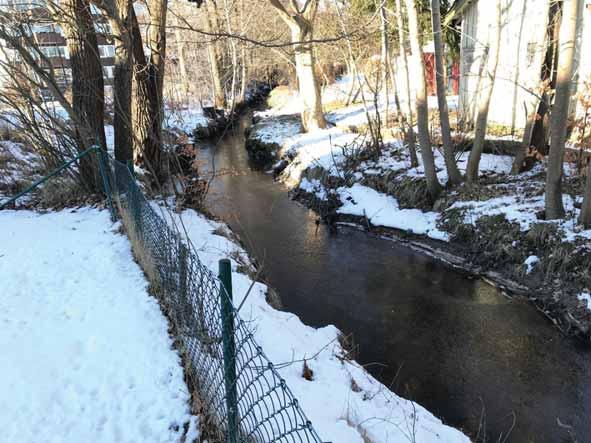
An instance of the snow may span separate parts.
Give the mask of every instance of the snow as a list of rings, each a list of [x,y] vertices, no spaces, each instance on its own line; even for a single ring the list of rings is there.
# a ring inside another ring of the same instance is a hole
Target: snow
[[[264,121],[252,130],[256,137],[266,143],[271,142],[281,146],[280,155],[292,159],[280,177],[290,187],[298,187],[324,200],[328,195],[318,181],[313,182],[303,177],[306,171],[317,168],[330,175],[343,178],[343,164],[347,159],[348,153],[364,143],[364,136],[347,131],[346,127],[367,124],[366,109],[360,104],[349,105],[328,113],[328,120],[338,126],[303,134],[298,125],[283,116],[288,113],[299,112],[301,105],[297,95],[293,95],[282,107],[271,109],[258,114]],[[355,182],[352,187],[341,188],[336,192],[344,204],[337,212],[344,214],[366,216],[373,225],[400,229],[439,240],[448,241],[448,235],[436,227],[440,216],[435,212],[425,212],[415,209],[400,209],[397,200],[392,197]],[[401,155],[402,144],[398,139],[393,138],[386,140],[388,146],[377,161],[363,161],[353,177],[360,182],[364,175],[378,175],[385,172],[401,172],[403,176],[414,178],[424,177],[424,169],[419,155],[419,167],[412,168],[406,149]],[[483,153],[481,158],[480,167],[481,173],[505,174],[510,172],[513,160],[511,156],[496,155]],[[323,103],[345,102],[353,77],[345,76],[324,89],[323,94]],[[435,164],[439,181],[445,184],[448,179],[443,154],[439,149],[434,149]],[[467,155],[463,155],[458,161],[460,171],[465,172],[467,164]],[[447,97],[453,107],[458,97]],[[528,224],[532,221],[529,213],[524,215]],[[515,219],[523,215],[516,209]],[[378,106],[385,108],[385,99]],[[370,113],[375,109],[370,105]]]
[[[5,406],[0,413],[1,440],[8,442],[58,442],[62,443],[99,442],[181,442],[185,423],[190,423],[190,433],[195,436],[197,420],[189,411],[189,394],[178,354],[173,350],[167,322],[156,300],[147,294],[147,280],[133,259],[127,238],[115,232],[107,211],[85,208],[72,211],[51,212],[44,214],[27,211],[0,211],[0,280],[3,286],[0,295],[0,351],[4,364],[0,365],[0,390]]]
[[[319,180],[315,179],[310,180],[304,177],[301,181],[299,187],[303,190],[309,193],[313,194],[318,198],[322,200],[326,200],[328,198],[328,194],[325,187],[321,184]]]
[[[165,109],[165,117],[164,126],[169,129],[176,129],[191,135],[195,129],[199,127],[207,127],[211,120],[205,116],[201,107],[190,107],[178,109],[168,108]]]
[[[300,134],[289,138],[283,141],[283,152],[293,158],[283,173],[282,178],[289,186],[295,186],[300,182],[302,175],[307,169],[315,167],[323,169],[333,175],[340,175],[340,165],[345,159],[343,148],[354,144],[358,138],[358,135],[345,132],[338,128],[332,128],[323,131]]]
[[[279,178],[288,186],[312,193],[319,198],[326,198],[328,194],[319,181],[306,179],[306,173],[319,168],[320,173],[343,179],[348,183],[347,187],[339,189],[337,193],[343,204],[338,213],[368,217],[373,225],[407,230],[441,240],[448,240],[448,236],[436,228],[440,214],[407,209],[401,210],[395,198],[362,185],[366,177],[395,173],[395,179],[424,177],[424,170],[420,154],[418,167],[411,167],[408,152],[396,138],[385,139],[386,146],[378,160],[363,161],[348,175],[344,174],[347,158],[364,143],[364,136],[350,131],[351,127],[367,124],[366,109],[360,104],[344,106],[353,80],[352,76],[346,76],[323,89],[323,103],[327,105],[336,104],[338,108],[327,113],[327,118],[334,126],[327,129],[301,134],[293,123],[289,127],[286,119],[277,117],[301,111],[301,102],[295,93],[282,107],[269,109],[260,114],[265,120],[265,131],[260,134],[256,128],[254,134],[265,141],[270,140],[281,146],[280,155],[291,160]],[[584,230],[576,224],[581,198],[576,196],[578,206],[570,195],[564,194],[563,199],[568,216],[565,220],[544,222],[536,216],[544,209],[543,184],[536,175],[545,169],[540,165],[517,177],[510,176],[513,160],[513,156],[482,153],[478,171],[483,176],[504,176],[503,183],[495,185],[499,188],[505,187],[508,194],[482,201],[457,201],[451,208],[464,210],[464,223],[475,224],[482,216],[503,215],[510,221],[518,223],[523,231],[529,230],[534,223],[555,223],[564,233],[564,241],[591,240],[591,229]],[[433,152],[438,179],[444,185],[448,180],[443,154],[440,148],[434,148]],[[463,153],[457,161],[460,172],[465,173],[469,153]],[[526,183],[530,186],[538,186],[541,192],[526,192],[520,188]],[[447,101],[451,108],[457,105],[457,96],[449,96]],[[378,107],[385,110],[386,100],[381,96]],[[573,174],[572,167],[566,164],[566,176]],[[430,106],[436,106],[436,97],[430,97]],[[393,109],[392,97],[388,97],[388,105]],[[374,110],[373,105],[369,105],[370,113]]]
[[[256,128],[257,139],[264,143],[281,145],[287,138],[300,134],[302,130],[300,122],[296,119],[273,119],[266,121],[262,121]]]
[[[522,198],[519,196],[504,196],[482,201],[463,201],[454,203],[449,209],[467,209],[464,218],[464,222],[470,224],[475,224],[478,219],[484,216],[504,215],[508,221],[514,222],[518,223],[523,231],[529,230],[532,224],[539,221],[536,216],[536,211],[544,209],[544,196]]]
[[[539,257],[538,257],[534,255],[529,255],[524,262],[524,264],[526,267],[526,273],[529,274],[531,273],[536,265],[540,261]]]
[[[108,152],[112,155],[114,155],[114,126],[105,124],[104,127],[106,140],[107,148]]]
[[[378,192],[371,188],[356,183],[351,187],[338,189],[343,205],[337,212],[343,214],[347,214],[366,217],[373,225],[389,227],[424,235],[434,239],[448,241],[448,234],[437,229],[438,214],[434,212],[423,212],[417,209],[400,209],[396,198]]]
[[[584,302],[585,304],[586,310],[587,308],[590,312],[591,310],[591,293],[587,292],[583,292],[577,295],[579,300]]]
[[[340,358],[344,353],[338,341],[339,331],[333,325],[316,329],[303,324],[296,315],[274,309],[265,301],[266,285],[256,282],[239,313],[243,319],[252,326],[256,340],[284,378],[318,433],[324,440],[345,443],[417,441],[417,443],[454,442],[468,443],[469,439],[459,431],[445,425],[419,405],[396,395],[372,377],[356,362]],[[208,268],[217,273],[218,259],[231,257],[234,298],[235,306],[240,305],[252,284],[251,278],[239,272],[239,263],[250,262],[246,253],[239,245],[219,233],[228,232],[225,225],[209,220],[193,210],[170,214],[162,208],[162,213],[170,223],[178,226],[195,247],[201,260]],[[302,378],[302,361],[305,357],[314,374],[313,381]],[[352,390],[352,385],[356,385],[359,389]],[[416,431],[413,439],[413,425]]]
[[[591,240],[591,229],[582,229],[576,222],[580,212],[571,196],[564,194],[563,199],[564,206],[568,216],[562,220],[553,220],[547,221],[538,219],[537,214],[544,210],[545,195],[531,197],[518,195],[504,196],[482,201],[464,201],[455,203],[448,209],[465,209],[464,223],[475,225],[478,219],[484,216],[503,215],[509,221],[519,223],[521,231],[528,231],[534,223],[549,223],[557,225],[564,232],[563,241],[572,242],[578,239]]]

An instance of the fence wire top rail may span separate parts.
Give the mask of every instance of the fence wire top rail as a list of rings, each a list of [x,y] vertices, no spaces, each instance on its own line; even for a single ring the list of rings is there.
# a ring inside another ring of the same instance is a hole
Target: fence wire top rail
[[[231,286],[227,289],[217,276],[200,261],[196,252],[157,212],[144,195],[127,165],[108,157],[108,179],[105,185],[108,196],[112,199],[123,221],[139,261],[154,287],[154,291],[171,322],[186,362],[187,375],[194,384],[197,396],[204,406],[206,418],[211,422],[212,434],[208,439],[234,443],[311,442],[323,443],[290,389],[254,338],[251,328],[241,319],[231,301]],[[224,313],[229,308],[230,316]]]

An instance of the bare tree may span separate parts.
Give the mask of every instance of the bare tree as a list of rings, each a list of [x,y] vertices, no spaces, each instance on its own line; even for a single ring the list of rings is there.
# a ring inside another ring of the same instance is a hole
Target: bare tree
[[[551,133],[546,182],[545,205],[545,214],[547,220],[563,218],[565,213],[562,197],[562,185],[564,150],[566,139],[570,100],[572,94],[576,38],[580,23],[583,0],[565,0],[563,7],[563,13],[559,44],[559,53],[557,79],[555,97],[551,112]],[[582,212],[583,221],[587,218],[583,214],[586,210]],[[589,206],[588,200],[585,209]]]
[[[318,0],[306,0],[301,8],[295,0],[290,0],[289,10],[278,0],[268,0],[290,29],[292,41],[294,45],[298,88],[303,104],[303,108],[301,116],[304,131],[326,128],[327,124],[323,113],[320,87],[315,70],[315,60],[312,41],[313,37],[313,25],[318,9]]]
[[[206,46],[207,46],[208,58],[210,66],[213,90],[214,102],[214,106],[219,109],[226,108],[226,95],[222,80],[221,61],[221,57],[218,39],[209,37]],[[205,2],[205,25],[208,33],[213,34],[220,31],[219,17],[216,2],[212,0]]]
[[[445,69],[442,38],[440,10],[440,4],[439,0],[431,0],[432,29],[433,29],[435,56],[436,80],[436,84],[439,114],[443,145],[445,165],[447,170],[449,182],[453,185],[460,183],[462,180],[461,174],[457,166],[455,159],[453,142],[451,137],[451,133],[448,108],[447,104],[444,77],[446,72]]]
[[[511,174],[515,175],[522,172],[528,151],[531,145],[534,126],[538,115],[537,112],[540,100],[540,95],[533,90],[526,101],[524,101],[524,112],[526,116],[526,123],[525,125],[521,143],[516,151],[514,160],[512,165]],[[537,89],[543,89],[541,87]]]
[[[429,193],[434,202],[441,190],[441,186],[436,173],[434,158],[429,133],[429,121],[426,84],[424,65],[423,54],[419,39],[418,19],[415,0],[405,0],[407,9],[409,28],[409,37],[411,46],[413,66],[412,72],[417,77],[416,106],[418,133],[422,160]]]
[[[68,98],[57,79],[54,66],[38,45],[30,31],[34,18],[28,15],[8,10],[0,11],[0,38],[9,50],[2,48],[3,55],[0,62],[4,77],[9,79],[8,86],[1,91],[0,102],[7,106],[25,131],[25,136],[41,153],[43,158],[52,159],[57,163],[95,145],[106,148],[103,121],[103,106],[102,71],[98,63],[99,79],[97,79],[98,50],[92,19],[88,5],[76,0],[52,6],[53,13],[60,13],[60,22],[64,29],[70,50],[73,75],[81,76],[72,84],[72,99]],[[94,192],[102,190],[96,157],[86,156],[81,162],[78,178],[83,186]],[[49,106],[42,91],[47,91],[61,106],[68,118],[64,118]],[[10,57],[8,52],[14,53],[14,57]]]
[[[166,22],[167,0],[150,0],[149,5],[148,44],[151,56],[147,60],[144,51],[140,28],[135,14],[132,9],[132,33],[134,68],[134,85],[132,99],[132,117],[134,132],[134,154],[138,163],[144,163],[152,173],[157,180],[160,176],[161,170],[161,157],[163,110],[163,85],[166,42]]]
[[[122,162],[133,160],[133,146],[132,109],[133,48],[132,43],[132,10],[133,4],[131,0],[101,0],[97,4],[106,14],[111,25],[115,49],[115,60],[114,73],[113,96],[114,113],[113,117],[114,133],[114,150],[115,158]]]
[[[483,91],[479,93],[478,104],[478,111],[476,119],[474,139],[473,145],[469,155],[466,173],[466,178],[469,183],[476,183],[478,180],[479,164],[484,147],[486,133],[488,120],[488,114],[494,86],[499,55],[501,28],[501,0],[496,0],[496,12],[494,20],[492,24],[492,31],[490,34],[489,46],[485,52],[488,54],[486,61],[486,68],[483,73]]]
[[[72,72],[72,103],[74,111],[87,127],[91,128],[91,133],[87,135],[88,139],[81,142],[83,146],[98,145],[106,150],[106,141],[104,129],[104,88],[102,68],[99,55],[97,39],[90,8],[90,3],[86,0],[66,0],[61,3],[63,13],[67,15],[66,19],[61,21],[66,38]]]
[[[397,27],[399,50],[399,54],[401,62],[402,77],[403,81],[402,88],[404,95],[405,93],[404,99],[406,102],[406,111],[407,125],[405,121],[404,127],[406,127],[405,136],[409,149],[412,167],[418,166],[418,160],[416,152],[413,114],[411,100],[409,69],[405,43],[406,39],[404,29],[404,24],[402,10],[401,0],[396,0],[396,12]]]
[[[178,17],[174,16],[175,20],[174,33],[178,60],[181,78],[177,80],[181,83],[181,89],[186,98],[191,94],[191,89],[189,79],[189,73],[187,67],[187,61],[186,46],[182,35],[181,34],[180,25]]]
[[[389,81],[393,79],[392,72],[389,35],[387,16],[386,15],[385,0],[376,0],[380,3],[377,6],[379,10],[380,20],[380,32],[381,54],[381,82],[384,89],[385,97],[385,119],[387,125],[389,112]],[[397,95],[397,92],[394,88],[394,91]]]

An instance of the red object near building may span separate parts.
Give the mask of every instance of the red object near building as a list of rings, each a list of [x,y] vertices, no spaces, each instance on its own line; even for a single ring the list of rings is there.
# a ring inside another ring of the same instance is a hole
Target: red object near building
[[[448,86],[448,92],[451,92],[452,95],[459,95],[460,68],[458,61],[454,61],[451,67],[451,76],[450,80],[451,80],[449,83],[451,87],[451,91],[450,91]]]
[[[436,81],[435,58],[434,53],[425,51],[423,54],[424,59],[427,90],[428,95],[432,96],[436,96]],[[451,65],[447,64],[445,83],[447,87],[447,95],[458,95],[459,91],[459,80],[460,76],[459,63],[455,60]]]
[[[429,53],[425,52],[423,55],[424,59],[426,79],[427,87],[427,91],[428,95],[436,95],[436,89],[435,66],[435,58],[434,53]]]

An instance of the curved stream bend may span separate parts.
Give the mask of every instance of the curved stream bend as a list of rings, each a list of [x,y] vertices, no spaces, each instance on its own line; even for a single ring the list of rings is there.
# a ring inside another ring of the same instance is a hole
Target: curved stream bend
[[[244,241],[249,251],[262,265],[268,282],[279,291],[285,309],[296,314],[307,324],[314,326],[335,325],[346,334],[352,334],[359,349],[357,358],[374,376],[400,394],[417,401],[449,424],[461,428],[474,438],[482,427],[493,442],[512,429],[509,442],[557,442],[568,436],[569,430],[558,423],[569,425],[580,441],[591,441],[591,365],[589,351],[561,335],[527,303],[504,298],[492,287],[478,280],[470,279],[435,260],[394,242],[383,240],[354,229],[340,228],[337,235],[332,235],[324,225],[317,226],[315,213],[289,199],[285,188],[274,182],[270,175],[250,167],[244,144],[244,126],[252,119],[247,114],[235,130],[227,135],[214,147],[203,146],[199,154],[206,172],[213,163],[218,174],[208,195],[208,206],[216,215],[225,220]]]

